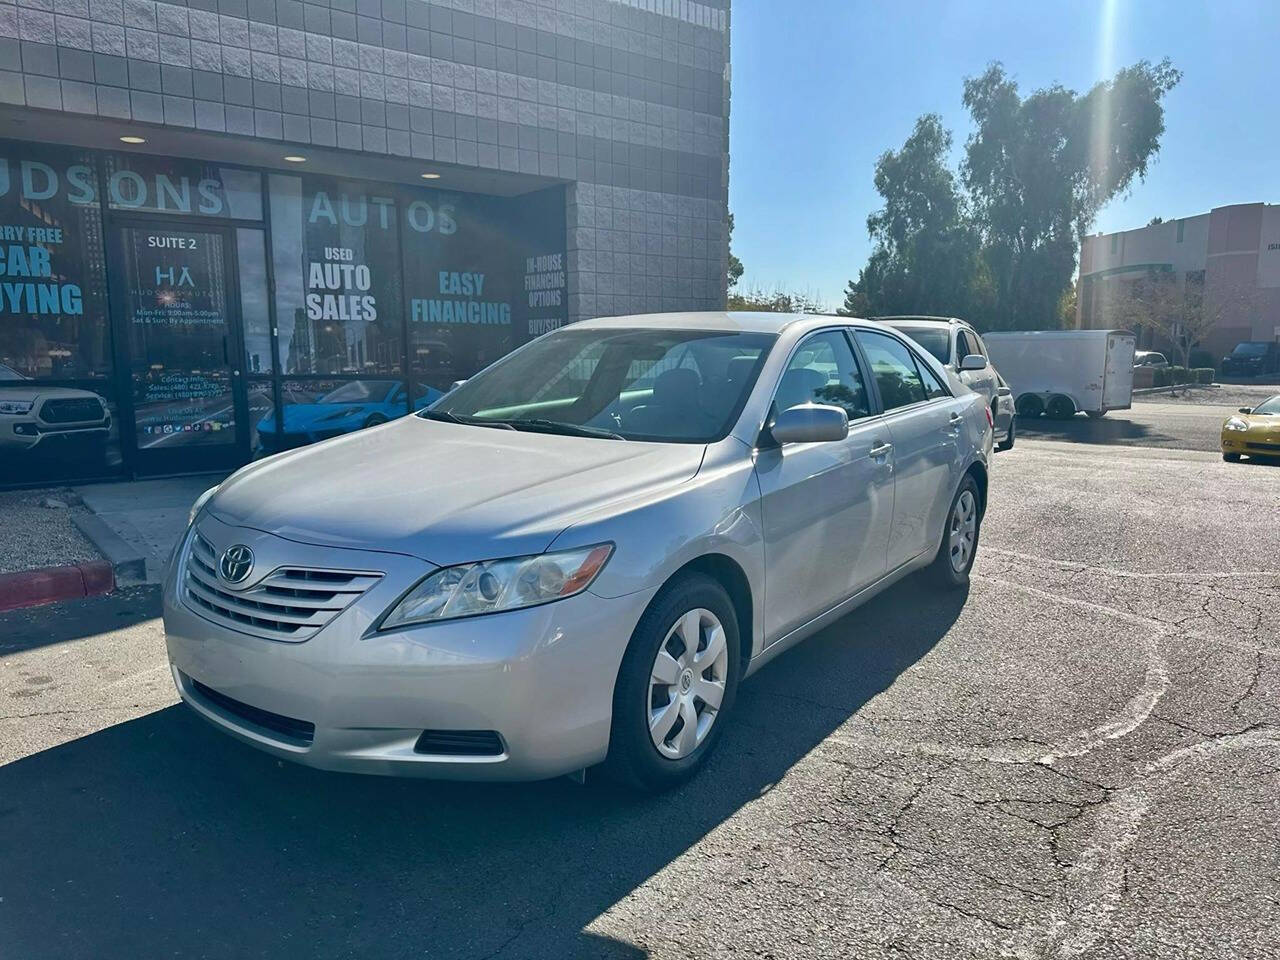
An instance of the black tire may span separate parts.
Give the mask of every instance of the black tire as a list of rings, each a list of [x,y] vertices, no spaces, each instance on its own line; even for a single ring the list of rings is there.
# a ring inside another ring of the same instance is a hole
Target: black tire
[[[720,583],[702,574],[687,574],[668,584],[655,598],[637,624],[620,667],[614,691],[610,747],[603,771],[613,780],[631,788],[654,793],[671,788],[693,776],[717,745],[730,716],[741,671],[738,624],[731,598]],[[703,740],[686,756],[674,760],[660,754],[649,732],[648,707],[651,674],[660,648],[675,624],[689,611],[706,608],[718,618],[724,630],[729,664],[721,706]]]
[[[381,425],[389,422],[387,417],[383,416],[382,414],[374,413],[369,416],[364,423],[362,428],[365,429],[375,426]]]
[[[1222,455],[1222,459],[1227,462],[1236,463],[1241,461],[1241,454],[1237,453],[1228,453],[1224,452]]]
[[[985,506],[978,486],[972,475],[968,474],[959,486],[948,508],[941,542],[934,560],[926,570],[928,577],[936,584],[945,589],[959,589],[968,585],[970,572],[978,549],[982,519]],[[959,570],[952,561],[950,535],[958,505],[966,492],[973,498],[976,514],[971,547],[967,559]]]
[[[1043,413],[1045,408],[1042,398],[1034,394],[1023,394],[1017,398],[1015,408],[1018,416],[1032,419],[1040,417]]]
[[[996,450],[1002,452],[1013,448],[1015,443],[1015,421],[1011,420],[1007,433],[1004,439],[999,442],[996,446]]]
[[[1094,420],[1102,419],[1105,415],[1105,411],[1087,411],[1087,415],[1089,419]]]
[[[1067,420],[1073,418],[1077,412],[1075,404],[1070,398],[1063,395],[1055,395],[1049,399],[1046,408],[1046,414],[1049,418],[1057,420]]]

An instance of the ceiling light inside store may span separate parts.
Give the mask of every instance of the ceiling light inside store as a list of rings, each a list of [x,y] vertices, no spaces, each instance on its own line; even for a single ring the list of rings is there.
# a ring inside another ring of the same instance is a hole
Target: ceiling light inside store
[[[120,141],[127,144],[142,144],[146,142],[145,138],[138,136],[128,135],[118,137]]]
[[[283,161],[294,163],[301,163],[306,161],[305,157],[298,155],[287,155],[283,157]]]
[[[441,176],[441,174],[433,172],[426,172],[421,174],[421,178],[430,180],[439,179]]]

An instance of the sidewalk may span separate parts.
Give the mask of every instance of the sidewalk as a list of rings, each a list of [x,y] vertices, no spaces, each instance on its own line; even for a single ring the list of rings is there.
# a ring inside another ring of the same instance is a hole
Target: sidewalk
[[[190,508],[199,495],[225,477],[222,473],[83,486],[72,488],[96,519],[116,538],[141,558],[145,567],[145,582],[158,583],[170,553],[184,532]],[[110,559],[116,559],[92,529],[85,530]]]

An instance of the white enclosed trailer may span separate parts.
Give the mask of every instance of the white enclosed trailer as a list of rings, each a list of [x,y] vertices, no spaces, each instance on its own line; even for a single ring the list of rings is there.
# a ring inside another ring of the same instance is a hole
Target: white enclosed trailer
[[[1092,417],[1100,417],[1111,410],[1130,408],[1133,385],[1133,364],[1136,342],[1133,334],[1123,330],[1055,330],[1020,332],[991,332],[983,335],[992,362],[1011,387],[1019,417],[1033,417],[1046,413],[1053,418],[1067,418],[1082,410]]]

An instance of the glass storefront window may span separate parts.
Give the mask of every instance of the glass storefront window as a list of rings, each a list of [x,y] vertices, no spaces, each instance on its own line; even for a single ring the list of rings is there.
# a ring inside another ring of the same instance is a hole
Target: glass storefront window
[[[278,368],[288,374],[354,375],[399,374],[403,365],[403,352],[398,214],[393,191],[374,185],[319,177],[270,176],[271,223],[279,351]]]
[[[247,373],[251,375],[269,373],[274,369],[272,361],[270,309],[264,235],[260,229],[241,228],[236,231],[236,239],[242,321]]]
[[[261,176],[259,172],[204,161],[125,154],[111,154],[106,156],[105,185],[107,205],[110,209],[128,212],[145,212],[181,216],[197,216],[258,221],[262,219]]]
[[[267,454],[331,438],[405,416],[409,409],[404,380],[393,377],[369,377],[343,380],[290,378],[281,382],[281,398],[283,433],[278,432],[273,414],[259,418],[255,425],[260,452]]]
[[[88,152],[0,143],[0,361],[22,378],[66,380],[109,376],[111,361],[102,219],[99,210],[95,159]]]

